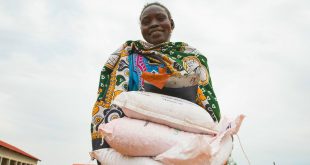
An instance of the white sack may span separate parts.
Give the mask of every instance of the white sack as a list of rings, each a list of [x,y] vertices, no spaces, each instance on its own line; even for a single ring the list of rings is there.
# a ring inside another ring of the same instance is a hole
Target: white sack
[[[150,157],[134,157],[124,156],[118,152],[111,148],[103,148],[105,149],[101,149],[90,152],[90,156],[95,159],[99,161],[101,164],[102,165],[161,165],[163,164],[155,160]]]
[[[186,100],[170,96],[147,92],[131,91],[129,92],[123,92],[115,98],[112,104],[116,104],[117,106],[121,107],[126,116],[137,119],[149,121],[166,125],[170,127],[178,129],[184,131],[195,133],[200,133],[212,135],[216,135],[218,131],[215,123],[207,111],[198,105]]]

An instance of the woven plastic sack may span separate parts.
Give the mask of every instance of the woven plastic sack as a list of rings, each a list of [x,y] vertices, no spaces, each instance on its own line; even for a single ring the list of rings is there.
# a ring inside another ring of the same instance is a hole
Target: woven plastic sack
[[[157,161],[156,161],[150,157],[134,157],[124,156],[118,152],[111,148],[103,148],[105,149],[101,149],[90,152],[91,159],[92,158],[98,160],[101,164],[102,165],[161,165],[163,164]]]
[[[221,158],[221,156],[217,156],[223,149],[224,139],[237,132],[240,126],[243,116],[239,116],[236,120],[222,120],[226,123],[221,123],[221,126],[226,127],[216,136],[204,135],[185,132],[170,128],[166,126],[150,122],[140,120],[132,119],[126,117],[113,120],[107,124],[100,125],[99,130],[111,147],[123,155],[132,156],[156,156],[154,160],[158,160],[166,164],[182,164],[186,165],[195,164],[211,164],[215,157]],[[230,154],[232,148],[225,149],[223,150]]]
[[[215,123],[209,114],[206,110],[199,106],[189,101],[175,97],[159,94],[148,92],[131,91],[129,92],[124,92],[117,96],[112,103],[122,108],[125,115],[131,118],[139,119],[161,124],[184,131],[195,133],[207,134],[211,135],[215,135],[219,132],[216,127],[217,123]]]

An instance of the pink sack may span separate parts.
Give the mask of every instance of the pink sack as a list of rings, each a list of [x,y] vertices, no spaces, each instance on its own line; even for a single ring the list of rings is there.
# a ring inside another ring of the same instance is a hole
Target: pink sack
[[[158,160],[166,164],[207,164],[211,164],[218,153],[221,153],[221,149],[223,149],[223,139],[231,136],[232,134],[237,132],[240,126],[243,116],[241,115],[234,121],[227,120],[219,126],[222,126],[226,128],[219,128],[222,132],[216,136],[195,134],[176,130],[162,125],[135,119],[125,118],[127,117],[113,120],[109,123],[104,125],[100,125],[99,130],[112,148],[124,155],[133,156],[156,156],[154,160]],[[228,151],[225,153],[230,153],[232,150],[228,148],[223,151]],[[228,155],[226,159],[228,158],[229,154],[225,154]]]
[[[212,153],[210,157],[206,157],[204,154],[195,153],[195,151],[183,152],[187,150],[184,150],[181,154],[183,155],[178,155],[177,159],[176,157],[175,159],[175,154],[180,154],[172,151],[168,151],[162,154],[155,157],[155,160],[158,160],[162,162],[166,165],[222,165],[226,163],[232,151],[233,147],[232,137],[230,136],[226,136],[221,140],[220,144],[212,144],[214,145],[218,145],[220,146],[218,151],[214,151],[214,153]],[[192,157],[190,156],[194,154],[198,155],[191,158]]]
[[[99,126],[99,130],[103,135],[108,144],[117,151],[124,155],[133,156],[156,156],[163,153],[168,150],[175,146],[181,145],[179,143],[183,142],[185,144],[190,141],[194,142],[199,141],[205,141],[206,146],[209,143],[206,143],[214,138],[211,136],[205,136],[198,134],[194,134],[181,131],[162,125],[150,122],[124,117],[123,118],[115,119],[107,124],[103,124]],[[197,150],[203,148],[197,143]],[[203,149],[209,152],[207,147]]]
[[[228,136],[225,136],[222,140],[220,144],[221,147],[220,148],[218,151],[219,152],[213,153],[212,159],[211,157],[210,164],[213,165],[222,165],[226,163],[231,153],[233,148],[233,144],[232,137]]]
[[[211,148],[210,157],[208,157],[199,152],[199,150],[186,150],[186,148],[181,148],[186,145],[174,147],[167,151],[155,157],[155,160],[158,160],[168,165],[215,165],[224,164],[227,160],[231,153],[233,144],[231,136],[237,133],[245,116],[244,115],[240,115],[235,119],[228,118],[224,116],[218,125],[217,124],[217,128],[221,132],[209,142],[210,148]],[[208,136],[207,134],[202,136]],[[189,142],[188,145],[192,145]],[[196,156],[190,156],[194,154]],[[186,146],[189,147],[191,146]]]

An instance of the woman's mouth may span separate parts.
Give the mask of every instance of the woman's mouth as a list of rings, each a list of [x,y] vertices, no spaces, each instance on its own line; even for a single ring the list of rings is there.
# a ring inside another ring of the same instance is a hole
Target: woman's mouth
[[[151,30],[149,34],[151,35],[159,33],[163,33],[162,32],[161,30],[153,30],[152,32]]]
[[[153,32],[149,35],[153,38],[157,38],[162,36],[163,34],[163,32],[161,31],[155,31]]]

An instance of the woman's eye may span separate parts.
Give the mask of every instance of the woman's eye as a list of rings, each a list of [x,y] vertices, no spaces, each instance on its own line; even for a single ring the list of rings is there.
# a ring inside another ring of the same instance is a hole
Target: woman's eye
[[[150,22],[150,20],[148,19],[144,20],[142,20],[142,24],[145,25],[149,24]]]
[[[161,15],[157,16],[157,19],[161,21],[165,20],[166,18],[166,16],[164,15]]]

